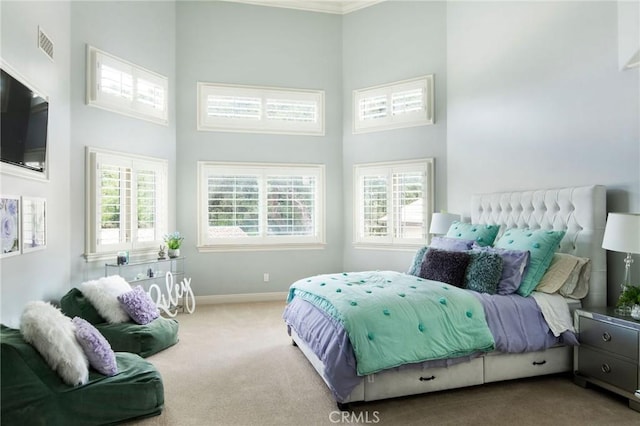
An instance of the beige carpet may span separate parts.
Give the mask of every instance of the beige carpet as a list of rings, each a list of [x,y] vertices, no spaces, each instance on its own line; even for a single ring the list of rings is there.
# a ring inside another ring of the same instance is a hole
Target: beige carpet
[[[165,389],[165,406],[162,415],[132,423],[147,426],[160,425],[193,426],[214,425],[318,425],[349,424],[417,425],[640,425],[640,414],[628,408],[627,401],[603,390],[589,388],[585,389],[573,384],[569,376],[552,376],[497,383],[469,388],[356,405],[350,417],[342,418],[328,389],[298,348],[292,346],[281,317],[285,303],[263,303],[198,306],[194,315],[179,314],[180,341],[177,345],[149,358],[162,373]]]

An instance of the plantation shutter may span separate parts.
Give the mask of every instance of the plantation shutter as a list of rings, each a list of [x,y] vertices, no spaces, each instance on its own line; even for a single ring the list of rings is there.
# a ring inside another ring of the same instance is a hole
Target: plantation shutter
[[[207,193],[208,238],[230,238],[258,236],[260,232],[259,195],[259,177],[255,175],[248,175],[217,174],[208,176],[207,183]]]
[[[267,188],[267,235],[276,236],[284,235],[289,236],[312,236],[316,234],[315,217],[315,194],[317,185],[315,176],[274,176],[267,176],[266,182]]]
[[[100,159],[97,164],[98,176],[97,182],[98,188],[97,208],[98,216],[97,220],[98,226],[97,245],[100,251],[126,248],[126,243],[131,242],[131,178],[132,172],[130,162],[122,162],[112,158],[106,157]]]
[[[388,235],[388,219],[387,215],[388,209],[388,191],[387,178],[386,174],[376,174],[372,175],[367,175],[362,178],[363,204],[363,215],[362,220],[363,228],[361,231],[363,237],[368,238],[384,237]]]

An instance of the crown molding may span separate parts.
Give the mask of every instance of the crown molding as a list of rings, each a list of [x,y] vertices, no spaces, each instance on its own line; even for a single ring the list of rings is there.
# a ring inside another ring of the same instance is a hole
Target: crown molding
[[[285,8],[301,10],[324,13],[338,14],[342,15],[377,4],[386,0],[346,0],[342,1],[326,0],[221,0],[223,1],[250,4],[264,6]]]

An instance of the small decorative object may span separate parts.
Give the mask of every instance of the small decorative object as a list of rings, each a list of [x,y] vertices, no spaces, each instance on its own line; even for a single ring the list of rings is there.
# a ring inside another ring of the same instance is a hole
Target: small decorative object
[[[152,278],[154,277],[154,272],[152,268],[150,266],[147,271],[147,277]]]
[[[640,320],[640,304],[635,304],[632,309],[631,312],[631,317],[637,320]]]
[[[627,253],[625,260],[625,274],[624,279],[621,285],[621,294],[616,306],[616,313],[623,315],[630,315],[632,306],[640,302],[637,298],[638,294],[635,289],[640,290],[640,288],[631,286],[631,278],[630,274],[631,266],[633,262],[632,253],[636,254],[640,253],[640,214],[609,213],[605,229],[603,240],[602,247],[608,250]],[[632,294],[636,294],[636,300],[632,300]]]
[[[638,310],[640,311],[640,291],[640,287],[630,285],[630,286],[625,287],[624,291],[621,293],[616,305],[616,313],[623,315],[631,315],[635,307],[639,307]],[[638,316],[640,316],[640,312],[638,311]]]
[[[127,265],[129,262],[129,253],[126,251],[120,251],[118,252],[117,253],[117,265]]]
[[[180,256],[180,247],[184,238],[178,231],[172,233],[164,235],[164,240],[167,245],[168,250],[168,254],[170,258],[175,258]]]
[[[158,253],[158,260],[162,260],[166,259],[165,245],[160,245],[160,249]]]

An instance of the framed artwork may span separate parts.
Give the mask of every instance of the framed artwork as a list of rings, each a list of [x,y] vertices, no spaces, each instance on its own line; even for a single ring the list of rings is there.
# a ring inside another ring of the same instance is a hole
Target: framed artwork
[[[33,197],[22,197],[22,251],[25,253],[46,248],[47,236],[46,209],[46,199]]]
[[[0,195],[0,236],[0,257],[6,257],[21,254],[20,209],[20,197],[16,196]]]

